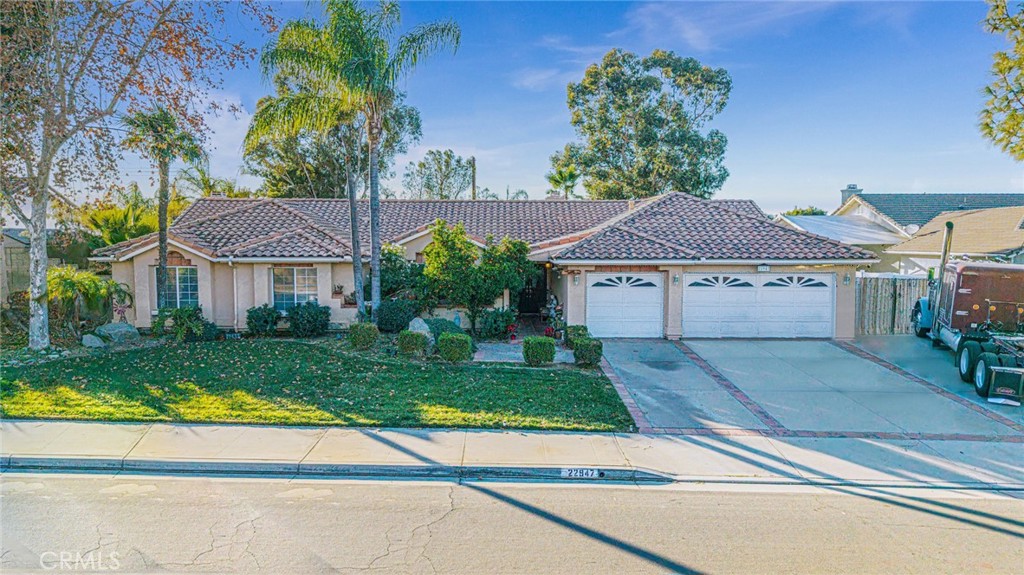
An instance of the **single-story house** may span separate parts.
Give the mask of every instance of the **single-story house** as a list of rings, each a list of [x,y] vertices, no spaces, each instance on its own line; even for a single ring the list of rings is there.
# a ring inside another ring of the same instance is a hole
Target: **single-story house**
[[[408,260],[418,260],[431,240],[429,228],[437,219],[464,224],[470,237],[508,236],[531,244],[531,258],[546,271],[535,289],[524,292],[517,303],[521,313],[537,312],[551,294],[558,299],[568,324],[586,324],[598,337],[854,337],[855,293],[853,278],[858,268],[878,261],[872,252],[780,225],[767,219],[752,201],[704,200],[676,192],[643,201],[470,201],[381,200],[381,234],[384,241],[404,247]],[[355,312],[336,291],[351,291],[353,256],[349,241],[349,206],[346,199],[199,199],[169,228],[170,300],[175,306],[200,304],[209,319],[225,329],[244,330],[246,309],[266,303],[285,309],[296,302],[314,299],[331,307],[331,322],[343,326],[355,320]],[[150,327],[155,310],[156,236],[149,235],[96,251],[94,260],[111,262],[113,279],[127,284],[134,293],[136,306],[130,320],[140,327]],[[359,201],[363,247],[369,245],[367,204]]]
[[[887,256],[900,258],[900,268],[927,274],[928,268],[934,268],[940,264],[946,222],[952,222],[954,226],[950,257],[974,260],[987,260],[1011,263],[1024,263],[1024,206],[948,212],[940,214],[924,225],[913,238],[888,249]]]

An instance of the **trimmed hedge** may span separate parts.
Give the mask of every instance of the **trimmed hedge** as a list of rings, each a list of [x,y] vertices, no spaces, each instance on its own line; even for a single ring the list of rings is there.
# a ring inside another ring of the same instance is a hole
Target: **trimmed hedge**
[[[398,335],[397,344],[399,352],[405,355],[413,355],[420,356],[426,354],[428,343],[428,338],[426,334],[407,330],[402,330]]]
[[[516,322],[516,314],[513,310],[504,308],[498,309],[486,310],[480,314],[478,321],[478,336],[485,339],[507,340],[511,337],[508,328]]]
[[[435,348],[439,343],[441,335],[447,333],[466,335],[464,330],[452,321],[442,318],[427,318],[424,320],[431,332],[435,342]],[[471,349],[474,353],[477,348],[474,341],[471,345]]]
[[[322,336],[328,331],[330,319],[330,307],[322,306],[315,302],[310,301],[294,306],[288,310],[288,317],[290,329],[293,336],[300,338]]]
[[[590,334],[588,328],[584,325],[571,325],[566,327],[565,334],[565,342],[567,347],[574,350],[575,341],[586,338],[590,338]]]
[[[415,304],[409,300],[399,299],[382,301],[377,312],[377,324],[380,331],[387,333],[396,333],[406,329],[415,316]]]
[[[523,339],[523,356],[526,363],[532,366],[537,366],[549,364],[554,361],[555,353],[555,341],[553,338],[541,336],[530,336]]]
[[[252,335],[258,337],[267,337],[275,335],[279,321],[282,319],[282,315],[279,311],[267,304],[256,307],[252,307],[247,310],[246,317],[246,324],[248,332]]]
[[[472,339],[467,334],[447,333],[442,333],[438,339],[437,344],[438,351],[441,357],[447,361],[454,363],[470,360],[472,353]]]
[[[347,338],[352,346],[357,349],[364,350],[372,348],[377,342],[379,338],[379,331],[376,325],[371,323],[358,323],[350,325]]]
[[[603,354],[603,344],[599,339],[592,338],[577,339],[573,349],[574,355],[574,362],[578,365],[589,367],[593,367],[599,365]]]

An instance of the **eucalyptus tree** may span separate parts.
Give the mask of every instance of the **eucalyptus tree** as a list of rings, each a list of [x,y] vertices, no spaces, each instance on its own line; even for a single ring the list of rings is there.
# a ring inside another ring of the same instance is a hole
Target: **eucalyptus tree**
[[[205,156],[196,137],[181,127],[181,122],[166,108],[158,106],[149,111],[142,111],[123,117],[121,123],[128,133],[123,142],[126,147],[137,151],[157,163],[159,180],[158,195],[158,264],[156,275],[158,308],[164,308],[167,287],[167,256],[168,208],[170,200],[170,166],[176,159],[194,163],[199,161]]]

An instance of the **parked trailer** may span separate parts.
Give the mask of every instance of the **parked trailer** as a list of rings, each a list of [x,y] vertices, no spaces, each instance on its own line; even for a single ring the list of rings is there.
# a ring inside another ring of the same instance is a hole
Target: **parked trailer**
[[[914,332],[921,337],[930,337],[935,345],[945,345],[955,352],[954,359],[962,381],[973,383],[977,394],[994,402],[1020,405],[1024,382],[1024,265],[1003,264],[988,262],[949,262],[940,268],[939,277],[931,282],[928,296],[922,298],[915,304],[911,315]],[[948,222],[942,262],[947,262],[952,233],[952,224]]]

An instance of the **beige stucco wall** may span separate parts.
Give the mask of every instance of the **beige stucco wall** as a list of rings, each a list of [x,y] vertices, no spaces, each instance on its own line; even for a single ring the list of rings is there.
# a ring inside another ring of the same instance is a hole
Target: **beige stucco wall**
[[[111,280],[126,285],[130,293],[136,294],[134,268],[132,262],[114,262],[111,266]],[[137,315],[137,304],[133,303],[132,308],[126,312],[125,317],[128,323],[135,324]]]
[[[849,339],[854,337],[856,326],[856,313],[855,266],[780,266],[772,265],[771,274],[792,272],[815,273],[831,273],[835,275],[836,313],[834,322],[836,339]],[[684,273],[757,273],[755,265],[731,266],[700,265],[696,266],[658,266],[658,270],[664,274],[664,283],[666,287],[664,335],[670,339],[679,339],[682,333],[682,305],[683,283],[682,278]],[[564,302],[564,313],[568,325],[584,324],[586,319],[586,274],[594,272],[595,266],[569,266],[563,269],[567,293]],[[579,284],[573,283],[570,274],[574,271],[581,272]],[[844,284],[844,279],[849,274],[849,284]],[[677,275],[681,278],[677,283],[672,280]]]

